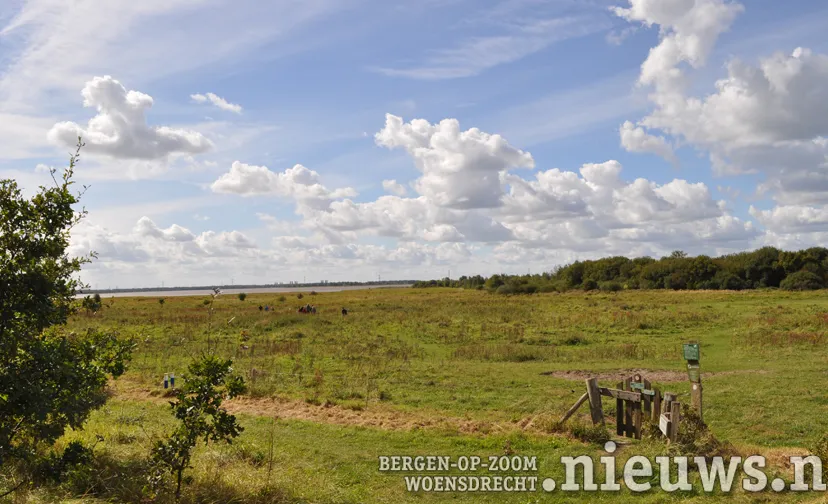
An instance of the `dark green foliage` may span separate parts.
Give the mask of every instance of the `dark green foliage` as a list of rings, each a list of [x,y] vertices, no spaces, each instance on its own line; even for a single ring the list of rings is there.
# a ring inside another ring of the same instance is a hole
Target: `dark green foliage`
[[[819,247],[798,251],[781,251],[772,247],[764,247],[754,251],[727,255],[714,258],[703,255],[692,257],[680,250],[658,260],[648,257],[631,259],[619,256],[595,260],[577,261],[565,266],[556,267],[553,271],[532,275],[515,275],[495,274],[488,278],[479,276],[416,282],[413,287],[439,287],[484,288],[497,294],[522,294],[540,292],[561,292],[569,289],[615,291],[623,289],[722,290],[736,290],[780,287],[792,290],[824,289],[828,282],[828,249]]]
[[[786,290],[814,290],[823,288],[825,286],[823,278],[816,274],[805,270],[797,272],[787,277],[781,282],[780,287]]]
[[[75,277],[89,257],[72,258],[67,255],[70,229],[85,216],[85,210],[77,214],[73,208],[81,196],[72,192],[72,174],[78,158],[77,152],[60,179],[52,171],[55,187],[43,188],[31,199],[25,199],[14,180],[0,180],[0,319],[0,465],[14,461],[28,466],[69,427],[80,428],[92,410],[104,404],[107,379],[122,375],[133,346],[131,342],[119,340],[115,335],[89,330],[80,334],[68,333],[63,326],[77,306],[73,296],[82,286]],[[91,312],[101,308],[100,295],[84,298],[82,306]]]
[[[247,294],[242,292],[238,294],[238,299],[243,302],[244,301],[246,300]]]
[[[63,481],[68,471],[79,466],[88,466],[92,464],[93,460],[93,452],[92,448],[85,446],[81,441],[75,440],[70,442],[61,454],[52,453],[39,462],[36,475],[38,480],[59,483]]]
[[[163,486],[163,474],[170,471],[176,478],[176,500],[180,497],[181,486],[184,481],[184,471],[189,468],[193,450],[199,441],[208,442],[230,442],[242,432],[243,428],[236,422],[235,416],[228,413],[222,406],[224,399],[231,399],[243,393],[245,389],[244,379],[233,373],[232,361],[209,355],[197,359],[188,366],[188,374],[184,376],[184,385],[175,391],[175,400],[170,402],[173,414],[180,423],[176,429],[165,439],[156,442],[152,449],[151,458],[156,470],[151,473],[150,486],[154,491]]]
[[[85,310],[87,315],[96,313],[102,308],[102,304],[101,300],[100,295],[96,293],[94,297],[89,295],[85,296],[80,306]]]

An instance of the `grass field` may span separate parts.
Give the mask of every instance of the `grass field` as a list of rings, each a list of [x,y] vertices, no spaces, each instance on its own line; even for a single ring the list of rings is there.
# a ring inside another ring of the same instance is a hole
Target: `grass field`
[[[617,493],[408,494],[401,475],[378,472],[379,455],[494,455],[508,452],[539,457],[537,476],[564,479],[560,456],[603,455],[602,444],[580,441],[578,430],[556,428],[554,422],[585,391],[584,378],[597,375],[602,386],[611,386],[637,369],[662,389],[680,394],[679,400],[689,403],[689,387],[680,345],[693,339],[700,342],[706,421],[715,437],[731,443],[740,455],[764,454],[779,463],[769,471],[790,481],[791,473],[781,462],[785,456],[804,453],[828,429],[828,299],[825,292],[626,291],[615,294],[577,292],[508,297],[477,291],[445,289],[387,289],[304,295],[249,295],[246,300],[219,296],[211,317],[203,297],[138,298],[104,299],[104,309],[96,315],[79,314],[70,321],[70,329],[103,328],[136,338],[138,345],[128,373],[114,385],[114,397],[81,432],[70,432],[64,439],[105,437],[95,448],[106,481],[92,490],[100,500],[139,501],[141,466],[152,440],[173,423],[160,386],[165,372],[183,373],[189,360],[209,348],[235,359],[235,368],[248,380],[249,394],[229,404],[247,430],[233,446],[200,448],[184,500],[190,502],[544,502],[600,502],[620,499]],[[705,495],[700,493],[667,494],[656,490],[634,497],[642,502],[696,502],[815,501],[815,493]],[[668,454],[670,449],[659,439],[625,440],[617,456]],[[30,501],[51,501],[67,497],[65,488],[28,495]],[[296,313],[306,301],[318,306],[316,316]],[[589,412],[585,404],[574,419],[574,425],[585,425]],[[90,481],[78,481],[71,490],[81,492]],[[609,423],[615,405],[604,401]],[[259,304],[275,308],[260,312]]]

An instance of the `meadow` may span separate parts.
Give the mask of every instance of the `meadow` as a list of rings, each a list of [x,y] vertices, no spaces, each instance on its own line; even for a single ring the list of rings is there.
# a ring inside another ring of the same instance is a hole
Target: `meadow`
[[[140,501],[142,465],[152,441],[173,423],[162,385],[164,373],[175,373],[179,380],[191,358],[209,350],[234,359],[236,371],[246,377],[248,394],[228,404],[246,430],[234,445],[200,447],[194,462],[193,481],[185,490],[184,502],[316,502],[320,503],[397,502],[601,502],[619,499],[615,493],[444,494],[408,493],[401,475],[378,472],[380,455],[493,455],[507,453],[537,456],[540,476],[564,479],[560,456],[604,455],[599,438],[588,425],[588,409],[585,405],[565,428],[555,422],[584,392],[584,379],[597,375],[601,386],[611,386],[637,369],[660,389],[678,393],[680,401],[689,402],[689,387],[681,344],[692,340],[700,342],[705,420],[712,434],[740,455],[766,454],[775,465],[770,471],[790,481],[791,475],[783,460],[787,455],[805,454],[828,429],[828,298],[825,292],[741,291],[648,291],[543,293],[529,296],[502,296],[478,290],[409,288],[283,295],[219,296],[211,306],[207,297],[143,297],[106,299],[98,314],[79,312],[69,323],[70,330],[104,329],[135,338],[137,345],[128,373],[112,385],[112,398],[81,431],[67,433],[62,443],[78,438],[97,443],[95,472],[56,488],[25,495],[28,501]],[[706,495],[701,493],[665,493],[655,490],[635,497],[642,502],[767,502],[815,501],[816,493]],[[621,444],[618,457],[675,453],[659,438],[636,441],[614,437],[614,403],[604,402],[611,435]],[[317,315],[297,314],[297,307],[308,302],[317,305]]]

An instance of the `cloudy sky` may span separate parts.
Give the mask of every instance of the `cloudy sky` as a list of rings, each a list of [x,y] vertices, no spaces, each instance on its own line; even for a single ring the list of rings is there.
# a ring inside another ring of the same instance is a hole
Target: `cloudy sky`
[[[28,194],[49,181],[49,167],[63,168],[79,134],[86,142],[76,181],[89,186],[83,200],[90,216],[73,231],[72,253],[98,252],[98,260],[86,267],[82,278],[96,287],[262,283],[285,281],[403,279],[548,270],[557,264],[611,254],[661,256],[675,249],[716,255],[770,244],[789,249],[827,243],[828,232],[828,8],[822,0],[372,0],[7,0],[0,8],[0,178],[15,178]]]

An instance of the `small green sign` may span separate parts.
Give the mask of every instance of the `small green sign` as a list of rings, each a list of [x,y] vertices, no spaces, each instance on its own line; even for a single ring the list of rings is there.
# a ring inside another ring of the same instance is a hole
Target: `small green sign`
[[[690,382],[695,383],[700,383],[700,368],[698,364],[692,364],[688,363],[688,377]]]
[[[690,361],[700,361],[700,351],[698,343],[687,343],[683,345],[684,355],[685,360]]]
[[[644,384],[642,383],[631,382],[630,384],[630,388],[634,390],[637,389],[643,390],[644,388]]]

